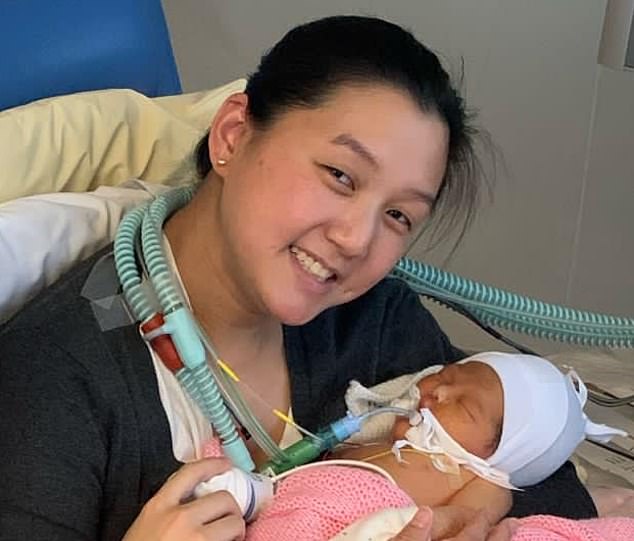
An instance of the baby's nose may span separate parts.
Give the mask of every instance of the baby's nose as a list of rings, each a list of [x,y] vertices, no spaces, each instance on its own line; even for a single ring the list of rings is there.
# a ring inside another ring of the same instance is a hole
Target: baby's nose
[[[449,387],[445,385],[439,385],[430,392],[421,395],[421,407],[423,407],[431,409],[432,406],[435,406],[447,401],[451,393]]]
[[[421,408],[425,408],[429,409],[438,402],[435,393],[428,393],[426,394],[421,396],[420,405]]]

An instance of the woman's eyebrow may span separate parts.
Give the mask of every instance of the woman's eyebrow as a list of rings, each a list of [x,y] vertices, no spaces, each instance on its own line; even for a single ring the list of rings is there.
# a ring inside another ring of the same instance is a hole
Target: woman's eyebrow
[[[343,133],[331,140],[331,143],[336,145],[345,146],[359,156],[365,161],[374,169],[379,169],[380,166],[379,161],[370,150],[357,139],[348,133]],[[412,188],[406,190],[406,194],[422,201],[430,206],[434,205],[436,200],[436,196],[420,189]]]
[[[436,201],[436,196],[433,195],[425,191],[418,189],[413,188],[405,190],[405,194],[421,200],[425,203],[429,205],[430,207],[434,205]]]
[[[355,153],[368,163],[375,169],[379,169],[379,161],[365,145],[348,133],[343,133],[331,140],[331,143],[338,145],[345,146]]]

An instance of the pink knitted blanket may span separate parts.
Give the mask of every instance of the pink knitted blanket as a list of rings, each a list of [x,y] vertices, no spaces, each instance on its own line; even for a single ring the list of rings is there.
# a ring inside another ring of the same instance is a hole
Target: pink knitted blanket
[[[355,468],[334,466],[325,463],[321,467],[296,472],[279,485],[274,502],[247,528],[247,541],[320,541],[329,539],[353,522],[380,509],[406,507],[414,504],[405,493],[384,478],[368,471]],[[634,541],[634,518],[609,517],[585,520],[573,520],[547,515],[536,515],[521,519],[519,527],[511,541]],[[222,456],[222,451],[218,440],[212,440],[205,445],[203,456]]]
[[[547,515],[536,515],[521,519],[519,528],[513,537],[512,541],[634,541],[634,518],[611,517],[583,520],[573,520]]]

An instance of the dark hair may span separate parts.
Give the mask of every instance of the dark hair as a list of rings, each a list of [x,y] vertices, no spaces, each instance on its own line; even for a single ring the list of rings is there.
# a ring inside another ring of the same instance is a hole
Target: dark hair
[[[321,19],[293,28],[263,57],[257,70],[249,77],[246,88],[249,118],[257,129],[264,130],[282,115],[292,109],[319,107],[344,84],[371,84],[382,83],[406,91],[423,111],[437,113],[449,128],[448,165],[427,230],[432,229],[436,242],[459,225],[458,243],[466,231],[477,207],[481,168],[474,149],[474,136],[478,133],[470,124],[463,100],[452,86],[449,77],[435,54],[423,45],[409,32],[397,25],[380,19],[358,16],[336,16]],[[196,169],[201,178],[206,177],[212,168],[205,136],[196,148]]]

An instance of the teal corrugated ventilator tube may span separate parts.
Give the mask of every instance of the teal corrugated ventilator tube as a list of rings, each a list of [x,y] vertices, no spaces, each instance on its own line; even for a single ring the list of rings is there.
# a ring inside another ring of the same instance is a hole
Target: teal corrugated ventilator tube
[[[412,259],[402,258],[390,274],[405,281],[413,290],[422,295],[427,295],[441,302],[446,301],[463,306],[480,321],[489,325],[545,339],[560,341],[583,346],[620,348],[634,348],[634,319],[622,317],[618,317],[577,310],[544,302],[473,281]]]
[[[220,437],[225,451],[237,466],[245,470],[252,470],[254,466],[246,447],[238,435],[225,401],[269,457],[282,461],[287,458],[252,415],[233,383],[215,362],[207,363],[206,349],[216,361],[220,360],[210,341],[186,307],[174,282],[162,246],[162,225],[169,215],[186,204],[193,197],[194,187],[183,187],[163,194],[150,203],[128,213],[120,225],[115,241],[115,263],[126,300],[137,321],[144,322],[160,311],[167,319],[162,330],[169,333],[185,365],[176,375],[183,386],[198,403]],[[446,303],[463,306],[483,323],[542,338],[595,347],[634,347],[634,320],[580,311],[535,300],[479,283],[408,258],[402,258],[390,275],[403,280],[418,293]],[[143,253],[143,260],[156,295],[149,292],[138,267],[135,246],[140,240]]]
[[[225,454],[241,469],[251,471],[255,466],[245,445],[239,435],[208,363],[204,345],[198,334],[198,327],[188,309],[184,306],[171,277],[171,273],[162,249],[162,225],[166,218],[177,209],[183,207],[191,198],[194,192],[191,188],[169,191],[151,203],[129,213],[121,223],[115,241],[115,263],[126,299],[135,317],[142,323],[157,313],[157,307],[144,289],[142,278],[137,266],[135,255],[135,246],[140,228],[144,262],[165,319],[164,330],[170,334],[184,366],[174,374],[186,390],[198,404],[220,438]]]

